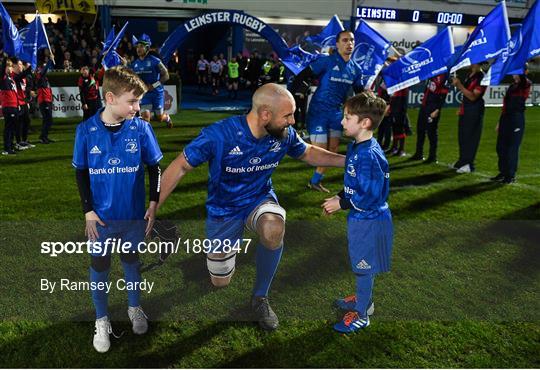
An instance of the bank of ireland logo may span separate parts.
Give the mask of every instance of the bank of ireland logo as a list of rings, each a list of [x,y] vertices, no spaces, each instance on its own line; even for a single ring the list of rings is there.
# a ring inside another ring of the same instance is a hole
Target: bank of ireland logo
[[[114,166],[120,164],[121,160],[119,158],[113,157],[108,160],[108,164]]]
[[[373,58],[373,54],[375,50],[374,46],[367,43],[359,43],[355,48],[353,52],[352,58],[362,69],[364,71],[370,70],[373,66],[374,59]]]
[[[137,142],[129,142],[126,144],[126,148],[125,151],[133,154],[137,152],[138,151]]]
[[[249,163],[253,165],[257,165],[257,164],[261,163],[261,158],[257,157],[254,157],[249,160]]]

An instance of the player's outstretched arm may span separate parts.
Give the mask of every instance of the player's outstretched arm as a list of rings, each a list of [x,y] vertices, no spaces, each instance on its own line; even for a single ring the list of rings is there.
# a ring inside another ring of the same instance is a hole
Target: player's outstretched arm
[[[193,169],[193,168],[186,160],[182,152],[167,168],[163,174],[161,181],[160,198],[159,196],[158,210],[164,202],[172,192],[179,182],[185,175]]]
[[[344,168],[345,164],[345,156],[341,154],[334,153],[324,149],[311,145],[307,145],[307,148],[303,155],[299,159],[307,163],[312,166],[321,167],[339,167]]]

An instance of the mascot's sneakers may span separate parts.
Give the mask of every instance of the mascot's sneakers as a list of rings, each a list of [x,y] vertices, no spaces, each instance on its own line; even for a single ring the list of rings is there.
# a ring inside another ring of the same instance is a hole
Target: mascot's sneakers
[[[356,295],[351,295],[341,299],[337,299],[334,303],[336,307],[342,310],[347,311],[351,311],[355,310],[356,300]],[[374,314],[374,304],[372,300],[369,305],[367,310],[367,314],[370,316]]]
[[[166,123],[167,128],[173,128],[173,124],[172,120],[169,115],[165,113],[164,116],[165,116],[163,120],[162,118],[162,122]]]
[[[135,307],[128,307],[128,314],[129,318],[132,323],[132,327],[133,333],[139,335],[144,334],[148,331],[148,326],[147,317],[143,310],[141,306]]]
[[[103,317],[95,321],[95,333],[93,339],[93,345],[97,352],[104,353],[108,351],[110,347],[110,340],[109,335],[113,333],[111,324],[107,316]]]
[[[354,333],[369,326],[370,322],[369,320],[369,316],[364,317],[366,318],[361,318],[356,311],[352,311],[345,314],[344,319],[333,326],[334,330],[341,333],[347,334]]]

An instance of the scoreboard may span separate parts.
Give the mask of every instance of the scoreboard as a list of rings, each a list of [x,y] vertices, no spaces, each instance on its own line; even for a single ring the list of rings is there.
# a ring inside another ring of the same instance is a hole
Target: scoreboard
[[[444,12],[404,9],[397,9],[366,7],[357,7],[356,14],[357,18],[382,21],[408,22],[415,23],[424,23],[445,25],[468,26],[475,26],[483,20],[484,16],[468,14],[456,12]],[[509,19],[510,23],[520,22],[520,19]]]

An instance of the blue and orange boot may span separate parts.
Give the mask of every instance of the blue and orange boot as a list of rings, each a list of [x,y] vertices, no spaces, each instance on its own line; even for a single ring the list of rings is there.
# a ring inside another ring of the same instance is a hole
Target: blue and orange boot
[[[369,326],[370,323],[369,316],[363,318],[359,316],[358,312],[352,311],[345,314],[344,319],[333,326],[334,330],[341,333],[347,334],[354,333]]]

